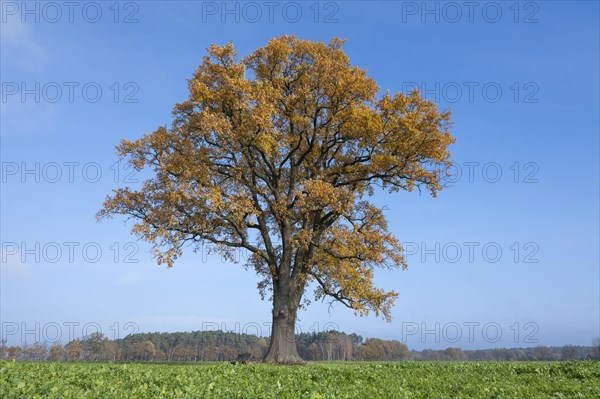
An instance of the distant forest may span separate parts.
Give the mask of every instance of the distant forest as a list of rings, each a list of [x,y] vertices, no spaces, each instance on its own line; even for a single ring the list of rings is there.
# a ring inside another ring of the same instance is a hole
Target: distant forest
[[[45,361],[161,361],[169,362],[221,361],[235,361],[241,353],[251,354],[250,361],[260,361],[268,348],[269,339],[253,335],[219,331],[197,331],[193,332],[161,333],[136,333],[119,340],[110,340],[101,333],[94,333],[83,339],[77,338],[65,345],[56,343],[51,345],[38,343],[20,346],[6,346],[3,341],[0,347],[0,360]],[[540,346],[528,348],[487,349],[483,350],[464,350],[452,347],[441,350],[409,350],[406,345],[396,340],[385,340],[374,338],[364,339],[359,335],[333,331],[317,333],[301,333],[296,336],[298,350],[301,357],[308,361],[402,361],[406,360],[449,361],[542,361],[595,359],[600,360],[600,346],[570,346],[554,347]]]

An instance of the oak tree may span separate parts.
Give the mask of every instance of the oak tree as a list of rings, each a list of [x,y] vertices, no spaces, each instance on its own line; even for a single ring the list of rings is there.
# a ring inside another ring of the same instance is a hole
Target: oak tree
[[[451,164],[448,147],[454,140],[450,132],[450,111],[439,111],[436,104],[423,98],[418,92],[379,95],[379,88],[366,70],[352,65],[343,48],[344,41],[336,38],[327,43],[302,40],[292,35],[271,39],[267,45],[240,59],[231,44],[212,46],[189,82],[189,99],[174,106],[172,126],[162,126],[134,141],[122,140],[116,152],[137,170],[150,169],[153,175],[138,189],[120,188],[107,198],[97,218],[126,215],[135,220],[131,231],[152,244],[158,262],[172,266],[185,247],[211,243],[227,256],[242,248],[250,253],[248,264],[262,278],[258,288],[263,298],[268,294],[272,302],[272,334],[265,362],[293,363],[302,361],[296,350],[294,332],[297,313],[308,285],[315,288],[316,299],[332,298],[363,316],[371,311],[388,319],[397,293],[377,288],[373,283],[374,268],[406,268],[401,245],[389,230],[382,210],[367,200],[376,191],[424,190],[436,195]]]

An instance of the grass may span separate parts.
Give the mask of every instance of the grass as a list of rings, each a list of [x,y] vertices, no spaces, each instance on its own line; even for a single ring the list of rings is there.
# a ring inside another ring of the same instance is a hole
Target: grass
[[[5,398],[255,398],[600,398],[600,362],[588,361],[574,362],[381,362],[312,363],[306,366],[234,365],[223,363],[202,364],[98,363],[4,362],[0,362],[0,397]]]

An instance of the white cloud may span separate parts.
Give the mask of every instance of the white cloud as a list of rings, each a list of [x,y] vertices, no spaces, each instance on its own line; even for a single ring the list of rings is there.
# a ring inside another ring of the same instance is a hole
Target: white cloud
[[[149,280],[149,276],[147,272],[137,271],[133,271],[131,272],[127,272],[117,278],[114,284],[117,286],[124,286],[140,284],[148,280]]]
[[[27,278],[31,276],[32,270],[28,264],[22,261],[20,252],[17,248],[16,252],[11,249],[8,252],[6,248],[2,248],[0,251],[0,272],[1,280],[5,283],[7,278]]]
[[[3,63],[9,62],[14,65],[36,73],[41,72],[48,63],[48,54],[45,48],[39,42],[36,38],[30,23],[22,23],[19,14],[6,16],[6,22],[1,23],[1,35],[0,44],[3,50]]]

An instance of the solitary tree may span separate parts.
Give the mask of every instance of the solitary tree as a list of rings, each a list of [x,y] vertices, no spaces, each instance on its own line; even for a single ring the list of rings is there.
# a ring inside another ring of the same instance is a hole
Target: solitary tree
[[[342,48],[343,41],[335,38],[328,44],[282,35],[240,61],[232,44],[212,45],[189,83],[190,99],[174,106],[172,127],[163,126],[135,141],[122,140],[116,153],[137,170],[152,168],[152,177],[138,190],[120,188],[107,198],[97,218],[126,215],[136,220],[131,231],[152,244],[158,262],[172,266],[186,244],[196,247],[209,242],[229,257],[240,248],[250,251],[249,264],[262,278],[258,287],[262,297],[269,294],[272,301],[272,334],[265,361],[277,363],[301,362],[295,343],[294,332],[297,312],[308,284],[313,283],[316,299],[333,298],[363,316],[371,311],[390,320],[390,309],[398,294],[374,287],[373,268],[406,268],[400,244],[389,231],[382,210],[366,200],[377,189],[390,191],[423,189],[435,196],[450,165],[448,147],[454,140],[449,132],[450,112],[439,112],[435,103],[424,99],[417,93],[378,96],[379,87],[366,71],[352,65]]]

